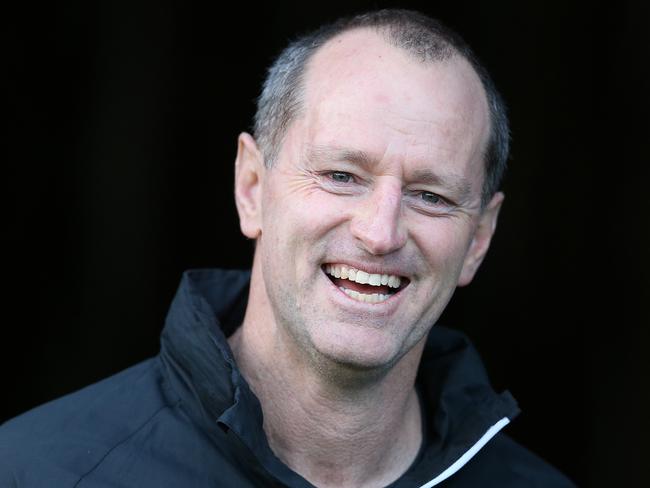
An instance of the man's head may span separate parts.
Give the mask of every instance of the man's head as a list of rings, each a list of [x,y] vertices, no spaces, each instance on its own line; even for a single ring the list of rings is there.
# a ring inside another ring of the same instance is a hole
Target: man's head
[[[307,65],[315,53],[326,43],[343,32],[364,27],[376,30],[389,43],[404,50],[421,62],[428,63],[445,60],[453,56],[461,56],[470,63],[481,80],[490,109],[491,129],[490,138],[485,150],[485,179],[483,187],[482,203],[486,204],[499,187],[507,163],[509,152],[509,124],[505,105],[488,72],[467,44],[459,35],[436,20],[413,11],[391,9],[372,12],[353,17],[343,18],[334,23],[326,25],[297,39],[284,49],[269,69],[258,103],[254,127],[254,135],[268,167],[275,161],[287,128],[304,108],[304,78]]]
[[[257,241],[249,305],[262,320],[271,318],[279,333],[291,339],[300,353],[322,365],[324,361],[352,368],[387,370],[412,350],[417,356],[427,332],[437,320],[457,286],[469,283],[488,249],[503,195],[496,192],[485,202],[485,152],[494,136],[492,111],[482,81],[472,63],[442,42],[435,50],[428,42],[413,52],[391,41],[384,30],[360,25],[328,38],[312,55],[301,75],[299,95],[291,115],[268,115],[284,126],[281,132],[265,136],[260,121],[261,152],[251,136],[240,135],[236,175],[236,198],[243,233]]]

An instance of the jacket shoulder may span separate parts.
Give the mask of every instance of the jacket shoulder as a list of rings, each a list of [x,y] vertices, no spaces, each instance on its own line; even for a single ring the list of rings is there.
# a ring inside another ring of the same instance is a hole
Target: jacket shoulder
[[[94,469],[113,448],[123,442],[153,419],[159,412],[169,406],[162,390],[162,376],[156,359],[150,359],[88,387],[33,409],[7,422],[0,426],[0,485],[9,487],[28,486],[74,486],[84,474]]]

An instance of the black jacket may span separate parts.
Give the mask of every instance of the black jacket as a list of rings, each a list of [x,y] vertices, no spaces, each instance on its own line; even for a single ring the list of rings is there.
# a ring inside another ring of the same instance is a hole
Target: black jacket
[[[87,388],[37,408],[0,426],[0,487],[230,487],[313,486],[281,462],[270,449],[262,427],[262,411],[258,401],[239,372],[225,338],[241,323],[247,300],[248,273],[233,271],[192,271],[185,274],[172,305],[161,338],[161,354]],[[390,487],[554,487],[573,486],[563,475],[498,431],[519,412],[515,402],[508,392],[497,395],[491,388],[475,350],[462,334],[437,326],[431,331],[418,376],[418,388],[426,411],[425,443],[412,467]]]

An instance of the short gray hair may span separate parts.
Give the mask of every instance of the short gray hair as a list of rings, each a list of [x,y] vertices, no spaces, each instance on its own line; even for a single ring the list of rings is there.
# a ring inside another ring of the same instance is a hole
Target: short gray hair
[[[268,168],[274,164],[288,127],[298,115],[303,107],[305,73],[307,63],[319,48],[336,36],[353,29],[371,28],[383,35],[390,44],[403,49],[412,56],[423,62],[443,61],[458,54],[466,59],[475,70],[483,85],[490,111],[490,135],[485,152],[485,176],[481,199],[482,205],[486,205],[499,187],[507,164],[510,141],[509,125],[506,106],[487,71],[465,41],[455,32],[437,20],[415,11],[396,9],[386,9],[340,19],[298,38],[283,50],[268,70],[261,94],[258,99],[254,123],[254,134]]]

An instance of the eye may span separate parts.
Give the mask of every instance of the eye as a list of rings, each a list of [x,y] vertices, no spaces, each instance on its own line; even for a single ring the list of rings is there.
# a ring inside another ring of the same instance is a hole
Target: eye
[[[332,180],[338,183],[347,183],[351,182],[353,178],[351,174],[349,173],[336,171],[330,173],[329,176]]]
[[[440,203],[442,203],[442,198],[438,195],[434,193],[428,191],[424,191],[420,193],[421,199],[426,203],[430,205],[436,205]]]

